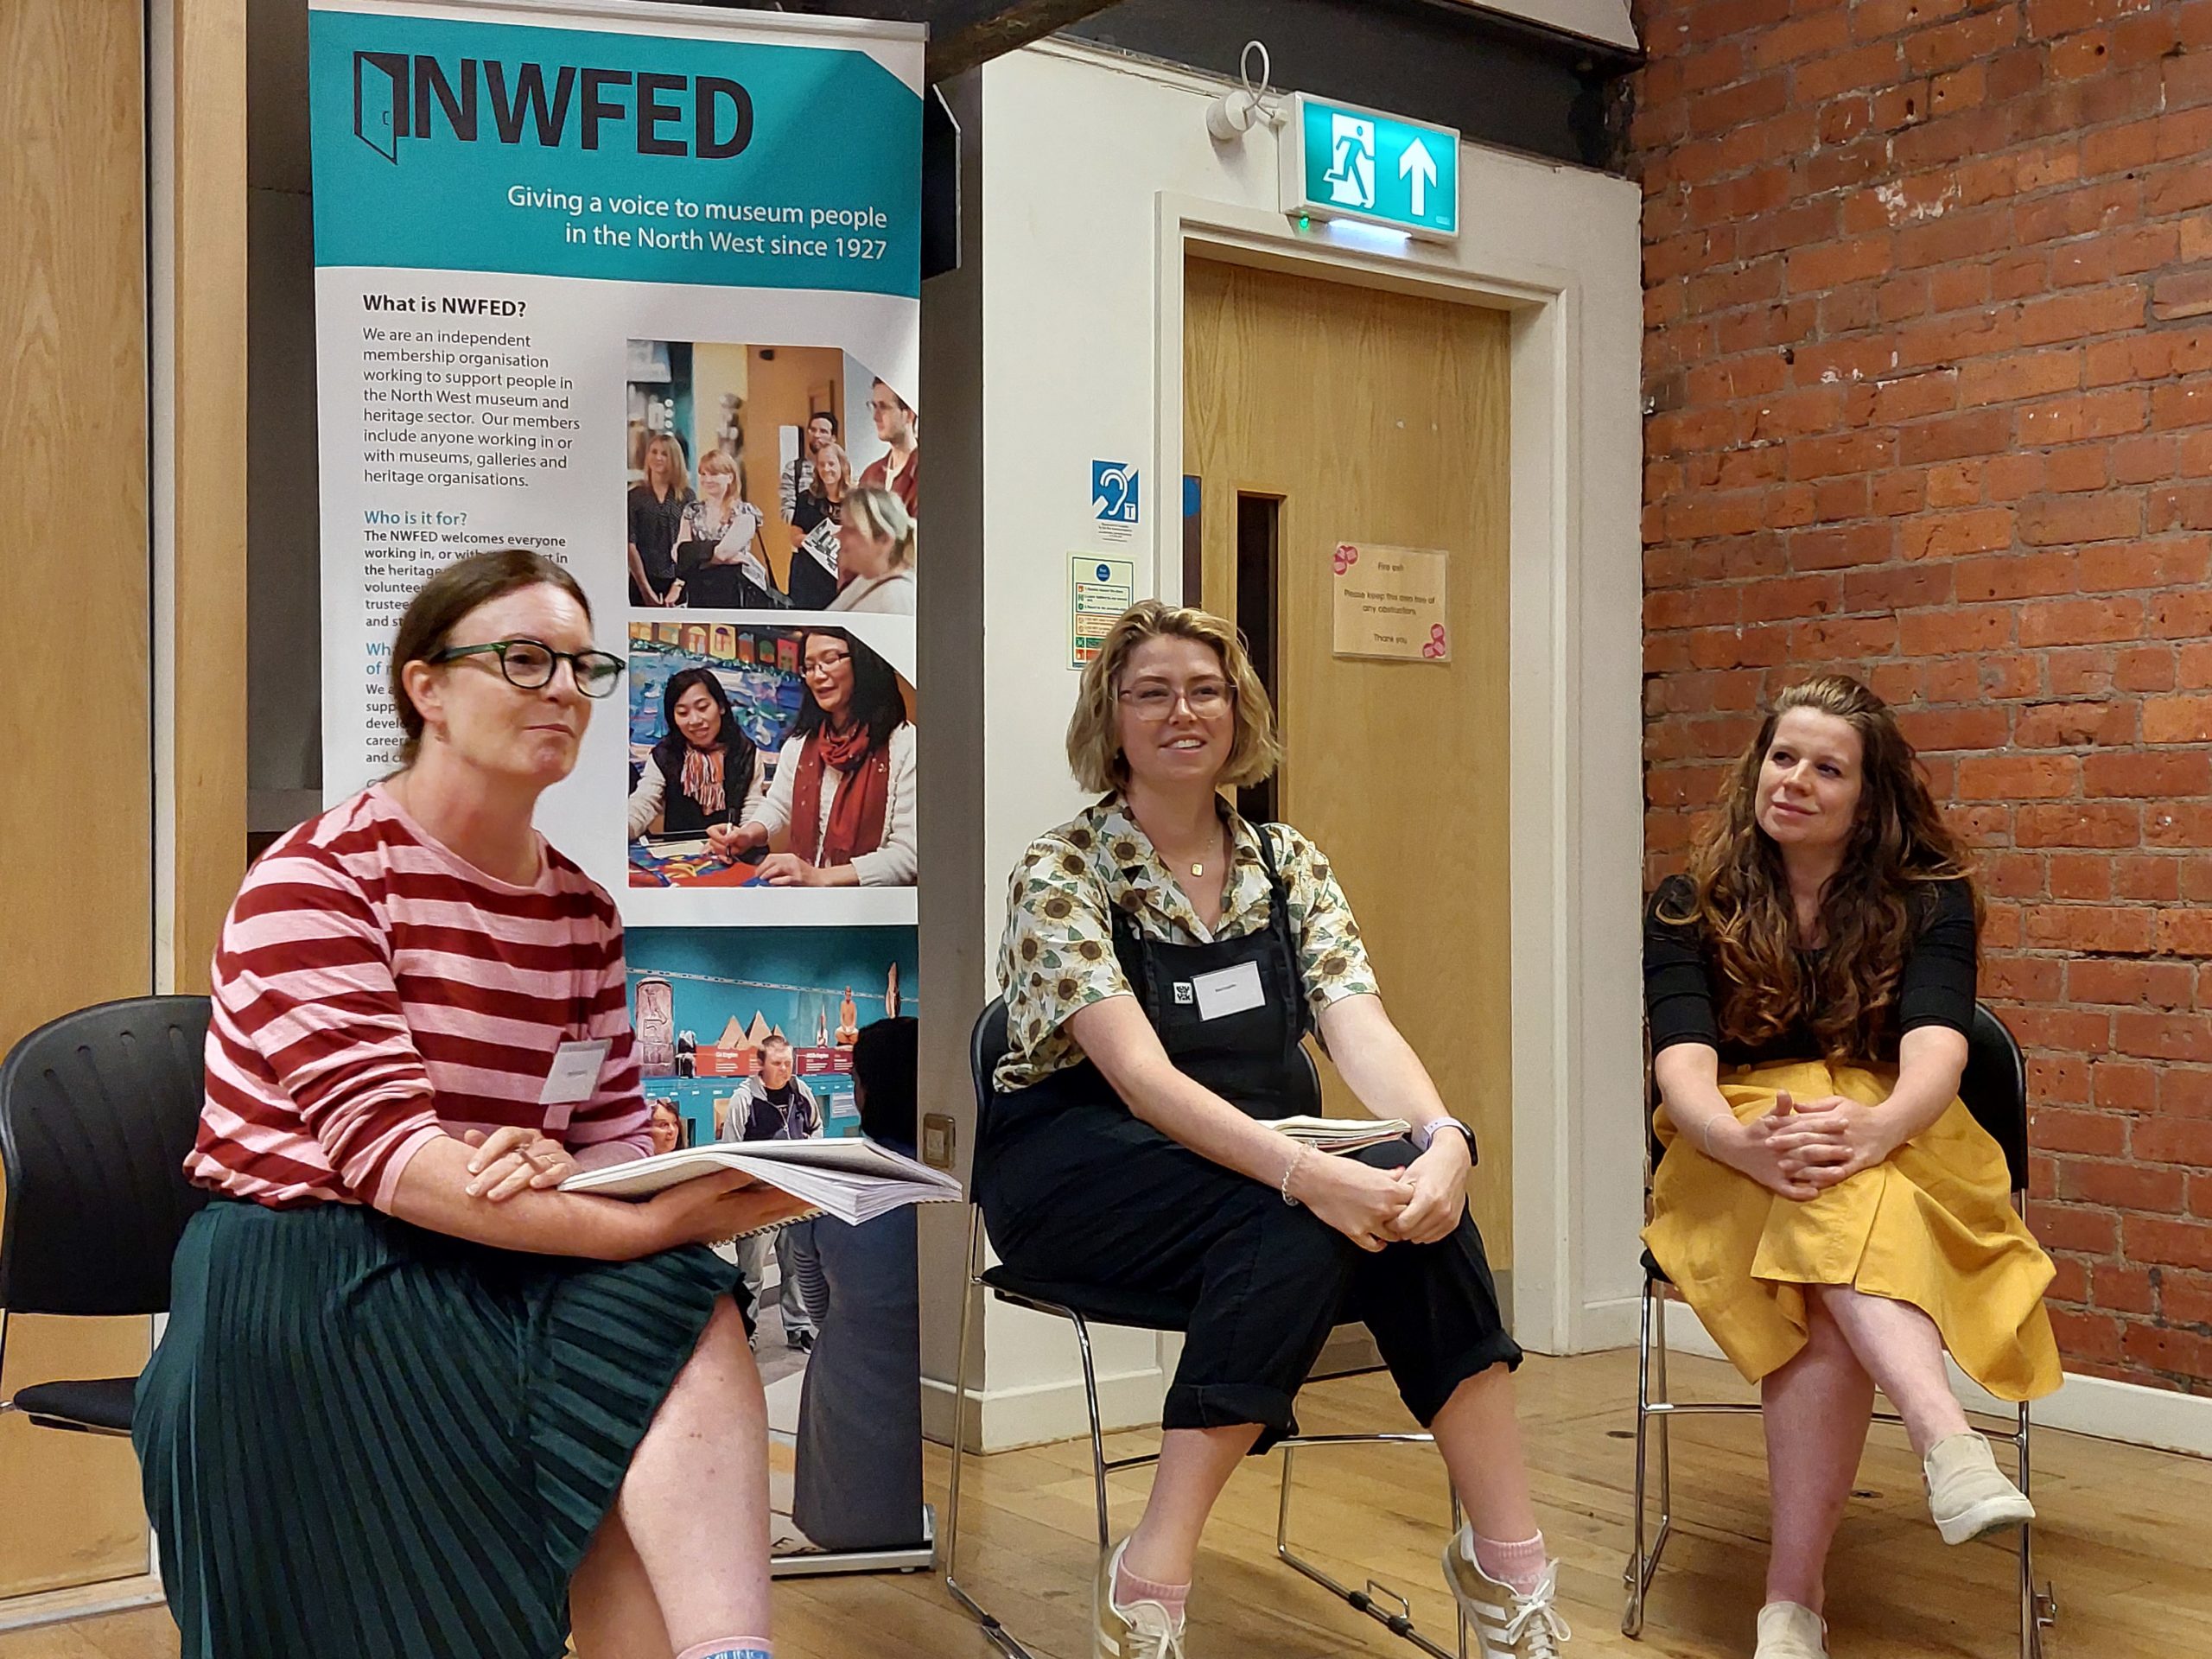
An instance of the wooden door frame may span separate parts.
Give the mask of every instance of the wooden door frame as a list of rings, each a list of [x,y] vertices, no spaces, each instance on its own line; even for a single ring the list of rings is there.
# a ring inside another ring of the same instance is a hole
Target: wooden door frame
[[[1638,1204],[1640,1142],[1619,1157],[1583,1158],[1586,1143],[1611,1143],[1622,1101],[1643,1098],[1637,1033],[1586,1030],[1586,964],[1624,950],[1621,918],[1584,901],[1592,866],[1616,865],[1601,887],[1640,893],[1642,782],[1633,749],[1623,765],[1593,767],[1583,666],[1619,638],[1641,639],[1641,582],[1616,593],[1583,577],[1620,553],[1585,543],[1582,401],[1592,369],[1581,354],[1583,293],[1576,273],[1530,261],[1464,255],[1348,226],[1300,234],[1280,214],[1163,191],[1156,201],[1154,478],[1179,479],[1184,466],[1185,270],[1194,257],[1508,312],[1511,328],[1511,497],[1509,518],[1512,940],[1513,1328],[1525,1347],[1556,1354],[1615,1346],[1634,1340],[1625,1266],[1582,1247],[1589,1210]],[[1152,591],[1181,596],[1179,538],[1160,540]],[[1631,906],[1625,938],[1630,963],[1641,914]],[[1627,827],[1611,842],[1594,831],[1600,823]]]

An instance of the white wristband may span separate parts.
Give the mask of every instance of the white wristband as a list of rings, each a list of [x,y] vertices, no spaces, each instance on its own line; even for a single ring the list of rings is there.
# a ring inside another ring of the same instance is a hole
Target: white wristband
[[[1471,1159],[1475,1149],[1474,1131],[1455,1117],[1446,1115],[1431,1120],[1413,1128],[1410,1137],[1424,1154],[1432,1148],[1439,1133],[1447,1130],[1457,1132],[1465,1139]]]

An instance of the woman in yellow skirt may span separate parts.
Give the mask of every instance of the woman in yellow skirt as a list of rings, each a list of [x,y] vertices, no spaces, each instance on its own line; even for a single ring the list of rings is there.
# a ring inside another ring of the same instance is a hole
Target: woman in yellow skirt
[[[1663,1143],[1645,1243],[1723,1350],[1762,1394],[1771,1496],[1771,1554],[1758,1629],[1758,1659],[1817,1659],[1824,1654],[1823,1565],[1858,1465],[1878,1384],[1901,1415],[1923,1465],[1932,1515],[1948,1543],[2031,1520],[2033,1510],[1969,1426],[1948,1385],[1943,1355],[2000,1399],[2037,1398],[2059,1385],[2060,1364],[2043,1300],[2053,1268],[2011,1207],[2003,1152],[1957,1099],[1974,1005],[1980,907],[1961,842],[1944,824],[1890,709],[1855,679],[1825,675],[1785,690],[1733,771],[1719,814],[1693,849],[1690,874],[1662,883],[1646,920],[1646,995]]]

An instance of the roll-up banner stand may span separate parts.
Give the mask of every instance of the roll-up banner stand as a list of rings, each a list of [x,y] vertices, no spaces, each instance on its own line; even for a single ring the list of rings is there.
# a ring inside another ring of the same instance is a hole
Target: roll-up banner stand
[[[564,564],[590,599],[599,644],[627,659],[622,690],[596,708],[575,774],[543,798],[539,828],[616,897],[626,923],[630,989],[647,1096],[685,1143],[788,1133],[858,1134],[849,1055],[864,1026],[917,1010],[913,565],[854,552],[852,503],[881,489],[918,520],[918,343],[923,33],[914,27],[675,5],[581,0],[312,0],[310,50],[321,524],[324,781],[333,802],[395,769],[401,734],[388,693],[391,645],[411,594],[448,561],[480,550],[530,547]],[[914,1222],[910,1210],[861,1229],[803,1224],[746,1255],[771,1419],[773,1523],[779,1573],[930,1566],[933,1520],[923,1502]],[[726,823],[766,829],[758,847],[711,833]]]

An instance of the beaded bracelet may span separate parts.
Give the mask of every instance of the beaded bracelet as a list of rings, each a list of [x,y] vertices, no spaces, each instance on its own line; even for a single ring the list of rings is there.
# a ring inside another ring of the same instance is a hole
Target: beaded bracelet
[[[1280,1185],[1280,1194],[1285,1205],[1299,1208],[1300,1201],[1292,1196],[1288,1190],[1293,1177],[1311,1149],[1306,1144],[1300,1143],[1292,1159],[1287,1166]]]

